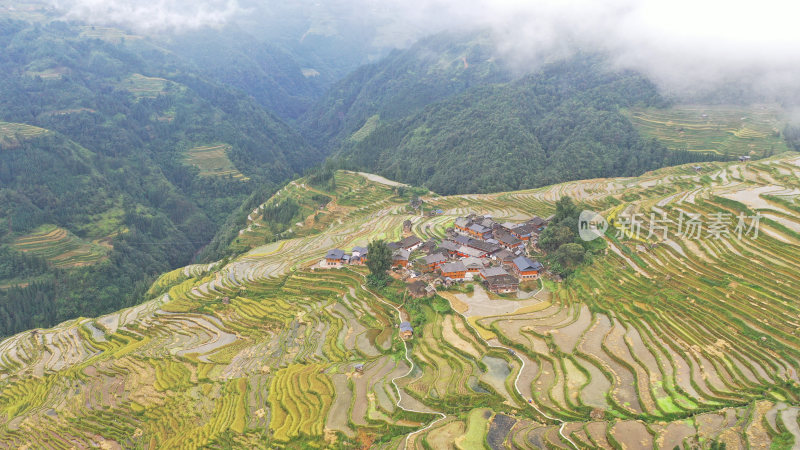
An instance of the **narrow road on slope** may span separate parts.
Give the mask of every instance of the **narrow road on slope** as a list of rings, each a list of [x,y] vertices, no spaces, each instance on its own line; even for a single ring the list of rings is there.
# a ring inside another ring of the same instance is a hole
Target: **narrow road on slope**
[[[472,325],[466,316],[455,309],[450,302],[450,299],[446,299],[452,310],[458,314],[463,318],[466,325],[472,330],[475,335],[487,345],[487,347],[501,349],[505,350],[517,358],[521,364],[520,368],[514,382],[514,388],[517,394],[524,399],[518,386],[519,379],[525,367],[525,361],[518,355],[516,350],[512,348],[499,345],[492,345],[485,339],[479,333]],[[567,423],[555,417],[550,416],[540,409],[533,403],[533,399],[530,399],[529,405],[542,416],[548,419],[556,422],[560,424],[559,430],[559,434],[562,438],[576,449],[580,448],[567,436],[563,432],[564,428],[567,424]],[[538,294],[544,288],[542,287],[534,296]]]
[[[430,428],[447,417],[443,412],[421,411],[406,408],[400,405],[402,397],[401,390],[396,384],[396,380],[410,375],[414,369],[414,361],[409,357],[407,342],[401,338],[405,351],[405,358],[411,365],[409,371],[404,375],[396,377],[391,380],[398,394],[397,406],[406,411],[418,413],[435,414],[442,416],[426,426],[407,435],[404,441],[404,449],[406,449],[408,440],[411,436],[418,434]],[[514,388],[517,394],[524,399],[519,389],[518,384],[519,378],[525,367],[525,362],[517,353],[514,349],[500,345],[492,345],[481,336],[465,316],[452,307],[449,299],[447,299],[448,303],[453,311],[460,315],[476,336],[484,342],[487,347],[493,348],[502,349],[512,354],[520,361],[521,365],[514,382]],[[567,423],[555,417],[549,415],[536,406],[531,398],[530,406],[542,416],[560,424],[559,431],[559,435],[567,442],[576,449],[580,449],[563,431]],[[379,296],[362,284],[361,287],[366,291],[371,293],[380,302],[391,307],[397,312],[399,321],[402,322],[403,318],[400,309],[392,304],[383,300]],[[540,292],[544,288],[541,288],[534,296]],[[364,274],[359,274],[364,278]],[[358,274],[356,271],[351,272]]]
[[[398,398],[396,406],[405,411],[409,412],[440,415],[440,417],[424,427],[406,435],[404,442],[403,449],[407,448],[409,438],[430,428],[437,423],[443,420],[447,417],[444,413],[435,411],[423,411],[406,408],[401,405],[402,397],[402,391],[396,383],[397,379],[403,378],[408,376],[413,372],[415,365],[409,354],[407,342],[401,338],[404,346],[405,358],[409,363],[410,367],[407,373],[393,378],[391,382],[398,394]],[[372,294],[377,300],[393,309],[397,312],[399,323],[403,322],[402,312],[399,308],[392,304],[385,301],[378,295],[365,286],[367,285],[361,284],[362,289]],[[365,277],[362,273],[358,275]],[[353,273],[359,274],[354,271]]]

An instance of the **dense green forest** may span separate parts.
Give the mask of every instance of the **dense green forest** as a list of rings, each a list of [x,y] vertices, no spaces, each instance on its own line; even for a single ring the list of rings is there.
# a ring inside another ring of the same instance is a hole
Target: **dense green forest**
[[[320,75],[316,69],[307,69],[306,75],[298,63],[297,57],[289,51],[266,42],[260,42],[252,36],[235,27],[218,30],[204,30],[184,33],[173,37],[169,40],[169,47],[186,60],[192,63],[198,72],[214,80],[251,95],[261,106],[287,120],[297,119],[311,107],[314,102],[322,96],[329,79]]]
[[[190,262],[249,197],[263,202],[282,183],[322,160],[322,155],[307,144],[302,137],[246,95],[207,78],[146,39],[97,39],[94,30],[57,21],[39,25],[3,19],[0,25],[0,147],[0,251],[4,255],[0,272],[0,336],[82,315],[92,316],[141,301],[151,279],[165,271]],[[220,151],[210,156],[191,151],[217,145]],[[215,176],[216,165],[226,165],[227,174]],[[213,248],[204,253],[216,257]]]
[[[329,89],[325,96],[307,112],[300,123],[301,129],[311,142],[326,151],[331,151],[362,127],[369,117],[376,116],[383,121],[391,121],[412,115],[433,102],[458,94],[472,87],[509,80],[513,75],[496,53],[494,42],[487,33],[443,33],[423,39],[407,49],[394,51],[378,62],[362,66]]]
[[[344,141],[335,160],[340,167],[375,172],[396,180],[423,186],[441,194],[487,192],[537,187],[575,179],[634,175],[663,166],[709,159],[709,156],[669,151],[655,140],[643,140],[628,119],[619,112],[620,107],[636,105],[659,106],[665,104],[654,85],[637,74],[610,70],[599,55],[578,55],[570,59],[549,64],[539,71],[512,82],[475,87],[457,95],[432,104],[417,113],[394,121],[384,120],[362,139]]]

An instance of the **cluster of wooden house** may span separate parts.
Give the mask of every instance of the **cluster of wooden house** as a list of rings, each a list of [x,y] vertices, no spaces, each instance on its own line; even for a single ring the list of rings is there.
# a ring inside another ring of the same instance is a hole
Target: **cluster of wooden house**
[[[447,238],[440,242],[430,241],[424,242],[412,234],[395,243],[390,244],[393,248],[393,266],[405,268],[413,282],[409,284],[409,294],[418,297],[431,295],[437,285],[471,280],[480,281],[491,291],[497,293],[510,293],[518,291],[520,281],[537,280],[544,270],[544,265],[528,257],[527,249],[537,244],[539,234],[546,225],[546,220],[536,217],[521,223],[497,222],[487,216],[471,215],[457,218],[452,229],[447,231]],[[410,263],[414,251],[419,251],[423,256]]]
[[[392,251],[392,265],[395,271],[403,274],[402,278],[409,282],[408,290],[413,297],[431,296],[439,285],[449,286],[453,283],[472,280],[484,283],[489,291],[497,293],[512,293],[518,291],[520,282],[538,279],[544,270],[544,265],[528,256],[528,249],[537,246],[539,235],[546,225],[545,219],[534,217],[522,223],[496,222],[491,216],[472,215],[455,219],[453,228],[447,230],[447,237],[440,242],[432,240],[424,241],[411,232],[412,225],[410,221],[404,223],[404,238],[387,244]],[[320,267],[335,268],[353,264],[360,265],[365,263],[368,256],[367,247],[355,246],[350,253],[340,249],[331,249],[320,263]]]

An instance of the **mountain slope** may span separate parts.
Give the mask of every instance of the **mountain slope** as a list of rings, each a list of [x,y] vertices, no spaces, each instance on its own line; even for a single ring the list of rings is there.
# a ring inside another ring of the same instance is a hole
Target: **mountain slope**
[[[392,120],[405,117],[418,111],[428,104],[464,91],[473,86],[508,80],[511,74],[496,57],[494,44],[488,35],[472,33],[445,33],[422,39],[407,50],[397,50],[378,62],[360,67],[347,77],[334,85],[319,102],[310,109],[301,123],[305,135],[320,148],[330,151],[360,128],[369,117],[377,116],[384,120]]]
[[[322,96],[327,83],[312,72],[306,71],[298,64],[295,56],[267,42],[260,42],[255,38],[235,28],[228,28],[220,30],[204,30],[184,33],[168,39],[170,49],[193,63],[198,72],[218,82],[232,87],[252,95],[257,102],[267,110],[286,120],[297,119],[317,100]]]
[[[800,174],[800,159],[792,154],[751,163],[703,163],[699,174],[692,166],[669,167],[637,177],[576,181],[533,190],[477,195],[425,196],[426,203],[444,212],[432,218],[409,214],[404,203],[393,201],[394,186],[346,172],[335,172],[337,204],[326,209],[335,219],[303,236],[262,245],[225,263],[191,266],[164,274],[150,289],[147,303],[94,319],[77,319],[49,329],[21,333],[0,342],[0,440],[14,447],[33,442],[44,445],[187,446],[273,448],[312,446],[360,446],[425,448],[457,441],[469,445],[489,442],[527,447],[611,446],[648,447],[655,441],[671,448],[688,441],[758,446],[797,440],[798,343],[794,293],[798,291],[800,227],[796,213]],[[608,250],[563,283],[545,281],[542,291],[527,299],[488,298],[478,284],[473,292],[441,291],[441,297],[423,300],[407,299],[400,284],[376,291],[364,287],[365,268],[309,270],[331,247],[350,248],[376,238],[396,239],[408,219],[419,237],[440,239],[455,218],[471,211],[504,220],[551,215],[555,202],[565,194],[606,215],[684,211],[710,218],[715,214],[765,214],[760,234],[680,237],[675,224],[669,225],[670,242],[646,241],[610,232],[601,239]],[[312,199],[313,191],[304,178],[276,194],[276,201]],[[413,340],[401,340],[395,328],[399,321],[408,319],[414,323]],[[499,316],[495,304],[509,310]],[[785,434],[771,424],[784,423]]]
[[[541,71],[509,83],[473,88],[463,93],[430,105],[420,112],[399,120],[383,122],[357,141],[345,142],[334,160],[346,168],[371,171],[405,182],[422,185],[442,193],[487,192],[541,186],[571,179],[636,174],[670,164],[704,157],[674,153],[653,141],[645,141],[620,110],[622,106],[663,104],[653,84],[635,74],[610,71],[599,57],[579,55],[568,60],[547,65]]]
[[[79,315],[93,315],[137,302],[156,274],[186,263],[209,241],[231,213],[256,189],[265,197],[281,183],[321,160],[321,154],[313,150],[295,131],[242,94],[203,78],[173,54],[143,38],[112,29],[53,22],[40,25],[2,19],[0,43],[0,176],[0,248],[10,264],[0,278],[0,335],[38,326],[46,326]],[[18,243],[27,241],[52,241],[36,251]],[[86,255],[78,264],[64,264],[62,260],[72,261],[69,251]]]

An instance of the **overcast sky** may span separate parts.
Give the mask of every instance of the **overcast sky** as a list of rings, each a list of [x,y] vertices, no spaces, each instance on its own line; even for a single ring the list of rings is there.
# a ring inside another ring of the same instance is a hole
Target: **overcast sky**
[[[667,90],[688,90],[707,85],[738,81],[773,90],[796,85],[795,77],[800,71],[800,6],[789,1],[763,0],[746,2],[715,0],[353,0],[281,0],[81,0],[52,0],[72,17],[94,22],[120,23],[142,31],[179,31],[207,26],[218,26],[258,17],[281,20],[281,13],[316,15],[324,20],[341,19],[341,24],[374,23],[379,25],[374,37],[378,41],[402,47],[425,35],[452,28],[489,27],[498,34],[502,52],[522,65],[552,51],[599,50],[612,54],[619,65],[644,71]]]

